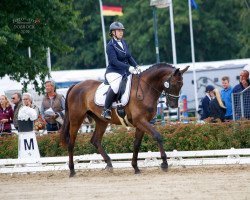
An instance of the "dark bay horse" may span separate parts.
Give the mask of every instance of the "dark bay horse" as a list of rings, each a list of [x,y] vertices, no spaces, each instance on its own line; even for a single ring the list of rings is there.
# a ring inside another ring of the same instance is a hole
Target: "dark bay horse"
[[[138,154],[142,139],[145,132],[151,135],[158,142],[162,160],[161,168],[164,170],[168,169],[167,157],[163,147],[162,137],[149,122],[156,116],[157,102],[162,92],[164,92],[166,96],[166,101],[169,106],[175,108],[178,106],[179,93],[183,83],[183,73],[187,71],[189,66],[182,70],[165,63],[160,63],[152,66],[139,75],[133,75],[129,103],[124,107],[129,121],[136,129],[135,135],[132,165],[136,173],[140,173],[137,163]],[[65,115],[64,122],[60,131],[62,142],[68,147],[70,176],[74,176],[75,174],[73,158],[73,151],[77,133],[84,119],[88,116],[92,117],[95,121],[96,125],[93,135],[90,142],[95,146],[107,164],[106,169],[112,169],[112,165],[110,157],[107,154],[101,144],[103,135],[109,123],[120,125],[121,123],[114,109],[112,109],[112,116],[111,120],[107,120],[101,117],[102,107],[96,105],[94,99],[95,91],[101,83],[100,81],[91,80],[87,80],[73,86],[68,90],[66,98]]]

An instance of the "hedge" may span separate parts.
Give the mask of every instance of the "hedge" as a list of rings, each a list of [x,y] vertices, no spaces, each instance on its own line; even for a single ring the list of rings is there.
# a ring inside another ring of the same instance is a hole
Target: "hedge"
[[[213,123],[198,124],[192,123],[187,124],[175,123],[169,123],[164,126],[159,125],[154,127],[162,134],[164,141],[164,147],[166,151],[172,151],[175,149],[179,151],[190,150],[202,150],[223,149],[227,149],[232,147],[237,148],[250,148],[250,121],[241,121],[239,122]],[[102,143],[107,153],[126,153],[133,152],[134,128],[127,129],[127,128],[116,126],[112,126],[112,130],[104,135]],[[59,134],[48,134],[50,135],[37,136],[39,150],[42,157],[61,156],[68,155],[67,150],[60,145]],[[14,136],[10,137],[0,137],[0,158],[17,158],[18,154],[18,137]],[[97,153],[96,149],[90,142],[92,134],[87,133],[85,134],[78,134],[76,141],[74,155],[80,155]],[[154,151],[159,151],[157,143],[153,140],[151,135],[145,134],[142,142],[140,152]]]

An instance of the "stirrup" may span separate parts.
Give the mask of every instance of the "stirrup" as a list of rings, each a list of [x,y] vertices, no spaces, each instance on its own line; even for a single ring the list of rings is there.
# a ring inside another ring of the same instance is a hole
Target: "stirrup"
[[[111,110],[109,109],[107,109],[103,111],[101,115],[101,117],[105,118],[106,119],[111,119]]]

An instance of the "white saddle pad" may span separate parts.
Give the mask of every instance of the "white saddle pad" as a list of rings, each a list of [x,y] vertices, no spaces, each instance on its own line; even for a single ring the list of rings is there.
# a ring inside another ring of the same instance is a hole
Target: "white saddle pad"
[[[97,89],[96,91],[94,100],[97,105],[100,106],[104,106],[106,97],[107,90],[108,92],[109,85],[105,85],[103,82]],[[123,95],[122,94],[121,103],[124,106],[128,103],[130,94],[131,86],[131,81],[132,75],[129,75],[128,78],[125,91]],[[113,102],[112,107],[115,108],[117,107],[117,103],[115,102]]]

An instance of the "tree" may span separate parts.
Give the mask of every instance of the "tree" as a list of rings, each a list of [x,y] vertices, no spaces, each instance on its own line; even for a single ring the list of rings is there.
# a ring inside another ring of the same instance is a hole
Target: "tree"
[[[0,3],[0,56],[0,78],[7,74],[10,78],[20,82],[21,81],[26,91],[27,84],[31,82],[36,90],[41,92],[44,81],[49,72],[46,66],[46,51],[47,47],[50,47],[52,51],[57,53],[64,52],[68,52],[72,50],[63,40],[61,40],[62,33],[71,30],[77,30],[77,13],[72,8],[72,0],[56,0],[46,1],[40,0],[34,1],[18,0],[20,1],[10,0],[2,0]],[[30,47],[32,52],[32,57],[28,58],[28,47]]]
[[[230,59],[249,57],[249,25],[248,21],[249,13],[243,1],[232,0],[224,1],[206,1],[196,0],[199,10],[192,10],[195,53],[196,61],[208,61]],[[152,9],[149,4],[149,1],[141,0],[133,1],[119,0],[103,0],[103,4],[118,5],[122,6],[124,15],[120,17],[104,17],[106,28],[108,34],[108,27],[113,21],[118,20],[124,24],[126,29],[125,34],[125,38],[130,46],[130,50],[137,61],[140,65],[152,64],[156,62],[154,38]],[[78,38],[74,44],[75,50],[68,54],[65,54],[58,57],[54,66],[61,69],[76,69],[99,68],[105,66],[103,42],[99,6],[99,1],[85,0],[75,0],[75,3],[79,5],[77,10],[81,13],[81,19],[86,21],[81,27],[85,33],[85,38]],[[188,0],[173,0],[174,19],[177,59],[177,63],[191,62],[190,30],[189,27]],[[169,8],[157,9],[157,25],[160,55],[160,60],[166,62],[172,63],[172,51],[169,10]],[[65,36],[66,40],[70,37]],[[110,38],[107,33],[107,39]]]
[[[46,66],[46,48],[50,46],[52,54],[52,70],[69,69],[77,69],[100,68],[105,67],[105,61],[100,13],[99,0],[54,0],[46,1],[40,0],[34,1],[18,0],[20,1],[8,0],[1,0],[0,5],[0,78],[6,74],[10,75],[15,80],[20,81],[23,76],[25,79],[24,86],[27,86],[27,81],[30,79],[37,89],[40,87],[40,82],[35,79],[44,80],[48,74],[48,70]],[[250,51],[250,26],[249,21],[250,13],[245,1],[241,0],[214,1],[204,0],[196,0],[199,10],[192,10],[195,53],[196,61],[208,61],[249,57]],[[118,5],[123,7],[124,16],[104,17],[107,40],[109,40],[108,32],[109,26],[113,21],[118,20],[124,24],[126,29],[125,34],[125,38],[130,46],[130,49],[137,62],[142,65],[151,64],[156,63],[153,26],[153,16],[149,1],[141,0],[134,1],[120,0],[103,0],[103,4]],[[188,0],[174,0],[173,4],[177,59],[177,63],[187,62],[191,62],[190,34],[188,12]],[[157,9],[157,26],[159,42],[160,58],[161,61],[172,63],[172,50],[169,14],[169,8]],[[32,52],[32,58],[28,59],[27,49],[30,45]],[[23,22],[27,23],[27,27],[22,28]]]

